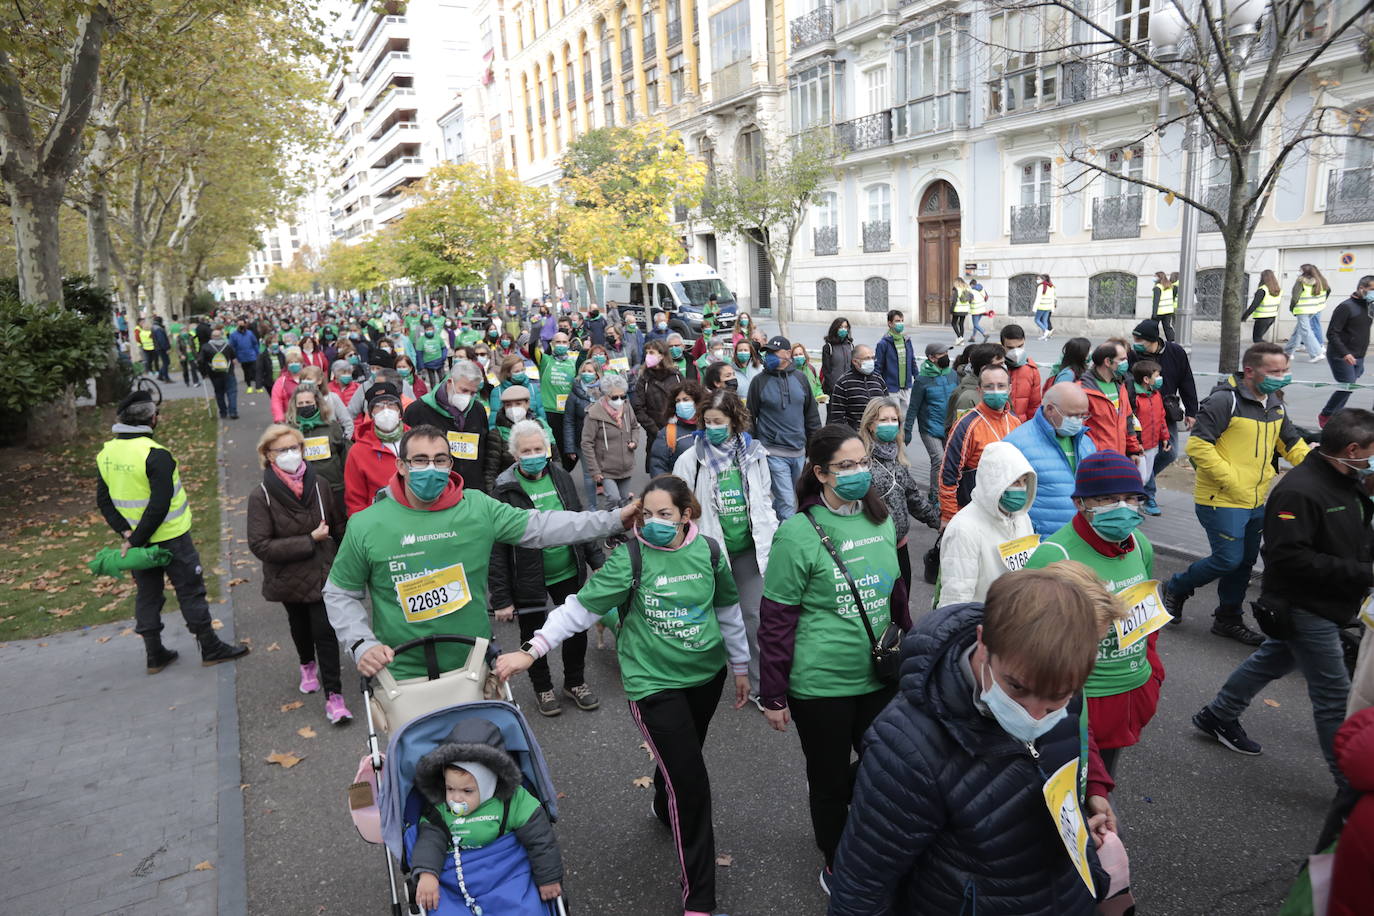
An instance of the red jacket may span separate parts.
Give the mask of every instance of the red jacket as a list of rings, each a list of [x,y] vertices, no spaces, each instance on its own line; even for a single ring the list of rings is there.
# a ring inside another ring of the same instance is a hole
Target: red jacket
[[[1128,456],[1140,454],[1143,450],[1135,430],[1135,417],[1125,385],[1117,381],[1117,400],[1116,404],[1099,388],[1097,375],[1091,370],[1080,379],[1079,384],[1088,396],[1090,411],[1086,426],[1090,437],[1099,450],[1112,450]]]
[[[1163,443],[1169,441],[1169,432],[1165,415],[1162,395],[1158,390],[1147,393],[1135,393],[1133,406],[1139,426],[1138,435],[1142,449],[1147,450],[1158,447]]]
[[[1369,912],[1370,901],[1374,899],[1374,708],[1366,708],[1352,715],[1339,729],[1333,741],[1335,757],[1353,790],[1363,793],[1349,817],[1340,836],[1335,856],[1328,908],[1328,916],[1352,916]]]
[[[373,504],[377,491],[388,484],[396,474],[396,453],[378,439],[371,416],[364,416],[355,421],[355,445],[349,450],[345,466],[344,479],[346,513],[350,516]]]
[[[340,400],[346,407],[350,402],[358,386],[358,382],[350,381],[347,386],[342,386],[336,381],[331,381],[329,384],[329,389],[339,396]]]
[[[329,363],[323,350],[316,347],[315,351],[307,352],[302,349],[303,363],[304,366],[316,366],[324,370],[327,376],[329,369]]]
[[[1023,365],[1009,369],[1011,378],[1011,409],[1021,422],[1028,422],[1038,409],[1042,399],[1040,369],[1032,359],[1028,358]]]

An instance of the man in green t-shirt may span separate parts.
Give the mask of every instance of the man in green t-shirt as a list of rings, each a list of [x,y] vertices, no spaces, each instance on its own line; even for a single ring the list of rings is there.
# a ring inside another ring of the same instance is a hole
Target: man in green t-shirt
[[[493,545],[498,542],[530,548],[561,546],[614,535],[631,528],[640,511],[637,499],[621,510],[602,512],[543,512],[517,509],[475,491],[466,491],[450,474],[452,459],[445,433],[429,425],[409,430],[399,443],[396,475],[387,487],[388,497],[353,515],[324,589],[327,613],[341,643],[353,656],[361,673],[370,676],[396,661],[391,671],[399,680],[424,674],[423,661],[417,652],[397,660],[392,647],[423,636],[449,634],[491,638],[491,626],[487,611],[487,575]],[[449,671],[464,664],[468,650],[456,645],[440,645],[440,668]],[[373,610],[370,621],[362,598],[370,597]]]

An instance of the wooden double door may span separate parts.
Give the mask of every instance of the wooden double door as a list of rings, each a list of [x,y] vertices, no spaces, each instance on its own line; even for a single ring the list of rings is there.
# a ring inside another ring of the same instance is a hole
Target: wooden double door
[[[926,324],[947,324],[950,293],[953,281],[959,274],[959,257],[961,233],[960,201],[956,191],[948,182],[941,180],[931,184],[921,197],[918,212],[918,261],[920,321]]]

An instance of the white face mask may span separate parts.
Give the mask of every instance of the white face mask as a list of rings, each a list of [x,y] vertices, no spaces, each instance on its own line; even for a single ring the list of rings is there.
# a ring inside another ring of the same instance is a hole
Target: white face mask
[[[623,397],[613,397],[608,399],[609,404],[614,408],[618,409],[621,408],[625,400]]]
[[[400,412],[392,408],[385,408],[378,411],[374,416],[374,423],[377,429],[387,433],[394,431],[398,426],[400,422]]]
[[[277,467],[287,474],[294,474],[303,461],[301,451],[297,448],[292,448],[278,454],[274,460]]]
[[[518,406],[511,406],[506,408],[506,414],[512,423],[517,423],[525,419],[528,410],[524,407]]]
[[[454,394],[451,398],[452,405],[461,412],[466,412],[471,403],[473,395],[467,393]]]
[[[875,360],[871,359],[861,360],[858,368],[860,372],[865,375],[870,374],[874,371],[875,364]]]

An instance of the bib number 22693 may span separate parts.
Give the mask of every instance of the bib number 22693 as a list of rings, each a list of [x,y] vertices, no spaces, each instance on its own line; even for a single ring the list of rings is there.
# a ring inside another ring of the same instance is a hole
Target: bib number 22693
[[[459,610],[471,601],[471,595],[462,563],[397,583],[396,588],[397,597],[405,620],[410,623],[424,622],[445,616]]]

